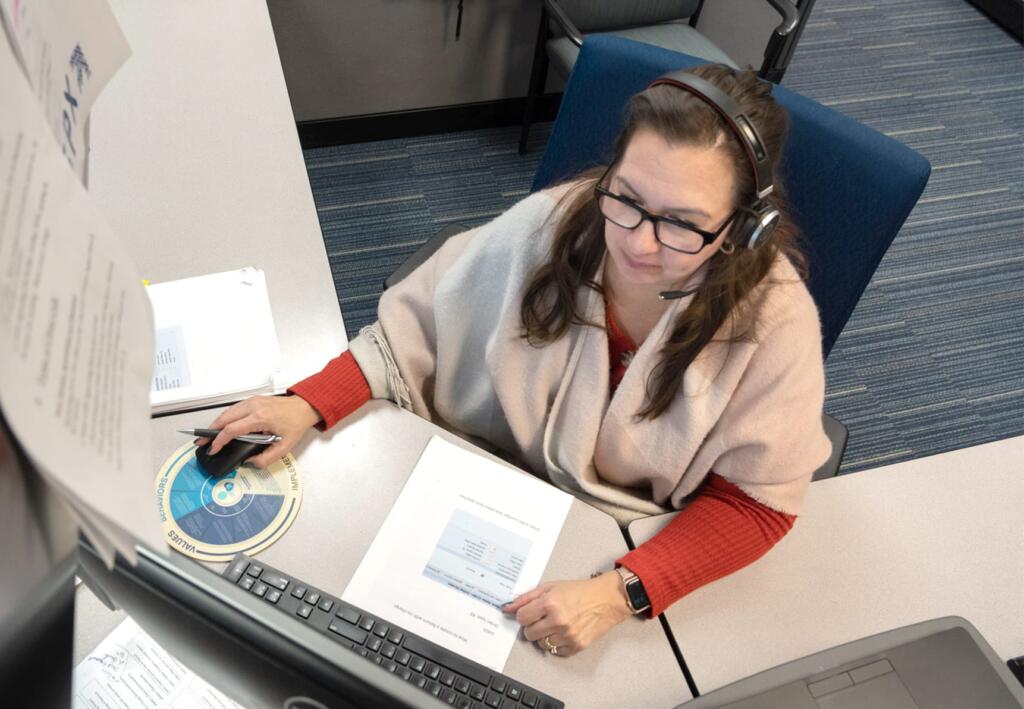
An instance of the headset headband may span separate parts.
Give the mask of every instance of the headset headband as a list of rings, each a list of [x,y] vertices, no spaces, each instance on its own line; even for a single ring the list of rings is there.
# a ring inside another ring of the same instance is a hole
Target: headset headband
[[[648,88],[661,84],[672,85],[697,97],[713,108],[725,121],[736,136],[748,157],[752,167],[755,181],[755,190],[758,201],[767,196],[773,191],[772,172],[767,151],[753,123],[735,100],[723,91],[709,82],[693,74],[683,70],[677,70],[663,75],[652,82]]]

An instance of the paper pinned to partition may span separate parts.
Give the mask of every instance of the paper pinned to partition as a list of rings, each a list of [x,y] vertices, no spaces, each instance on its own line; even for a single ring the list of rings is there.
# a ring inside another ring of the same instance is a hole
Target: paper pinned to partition
[[[490,668],[501,672],[518,634],[519,625],[501,612],[500,606],[539,584],[574,497],[540,480],[435,437],[429,443],[341,598]]]
[[[110,80],[131,54],[130,48],[106,0],[75,0],[71,3],[52,0],[0,0],[0,16],[16,56],[33,91],[62,154],[81,181],[85,182],[87,147],[85,130],[86,120],[96,99]]]
[[[144,706],[153,709],[242,709],[242,707],[192,672],[158,644],[139,627],[133,619],[127,618],[90,653],[74,670],[72,677],[72,709],[93,709],[97,707],[117,707]]]
[[[146,289],[153,307],[156,345],[155,366],[151,389],[151,402],[154,413],[232,402],[257,393],[272,393],[281,368],[281,355],[272,316],[265,275],[262,270],[250,267],[237,270],[194,277],[151,285]]]
[[[152,314],[137,270],[54,143],[42,112],[5,38],[0,36],[0,92],[5,106],[0,117],[0,261],[0,400],[6,420],[37,469],[70,506],[89,537],[109,565],[115,550],[134,562],[137,539],[163,550],[158,514],[152,499],[148,389],[153,367]]]

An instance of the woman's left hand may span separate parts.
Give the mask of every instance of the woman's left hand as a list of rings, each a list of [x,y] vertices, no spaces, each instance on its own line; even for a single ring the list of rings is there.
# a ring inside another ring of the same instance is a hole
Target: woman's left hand
[[[631,615],[619,573],[612,571],[588,580],[549,582],[521,595],[503,607],[505,614],[514,614],[522,627],[526,639],[537,643],[541,649],[550,652],[552,647],[558,648],[556,654],[561,657],[571,656],[585,649],[616,625]]]

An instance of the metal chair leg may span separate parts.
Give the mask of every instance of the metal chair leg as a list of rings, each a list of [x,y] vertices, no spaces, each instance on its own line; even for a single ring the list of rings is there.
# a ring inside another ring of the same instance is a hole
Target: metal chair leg
[[[529,137],[530,127],[534,118],[538,97],[543,93],[548,67],[548,58],[546,48],[546,43],[548,31],[548,19],[546,10],[542,7],[532,67],[518,150],[520,155],[525,154]]]

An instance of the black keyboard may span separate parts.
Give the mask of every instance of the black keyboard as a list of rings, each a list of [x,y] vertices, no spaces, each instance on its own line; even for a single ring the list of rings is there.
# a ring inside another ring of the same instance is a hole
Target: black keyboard
[[[230,581],[310,626],[392,673],[454,706],[466,709],[561,709],[565,706],[559,701],[371,614],[239,553],[222,574]]]

